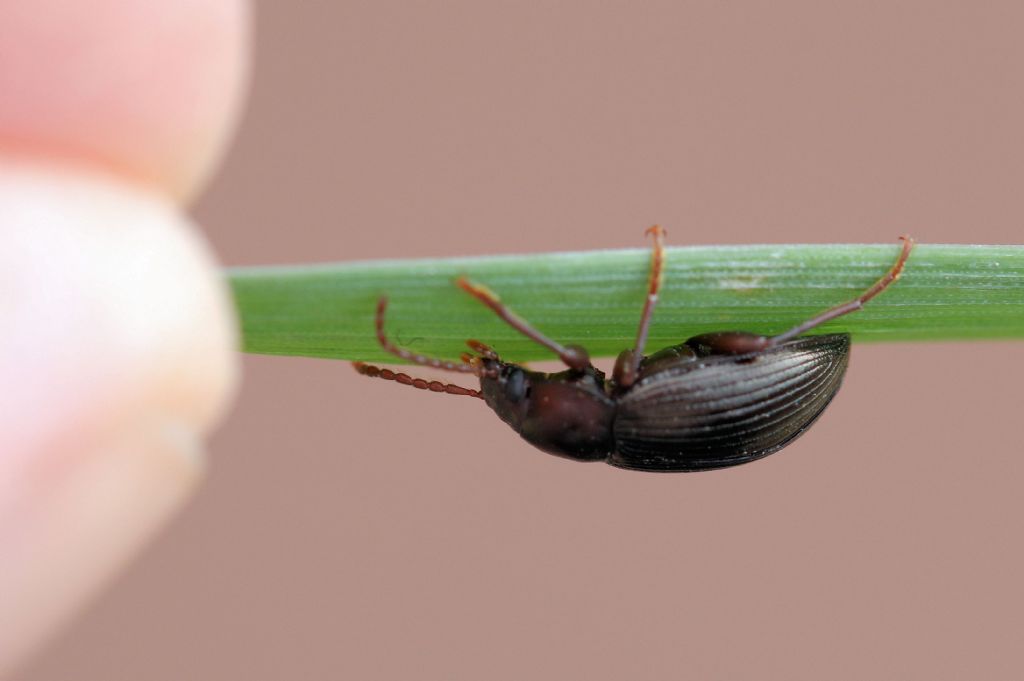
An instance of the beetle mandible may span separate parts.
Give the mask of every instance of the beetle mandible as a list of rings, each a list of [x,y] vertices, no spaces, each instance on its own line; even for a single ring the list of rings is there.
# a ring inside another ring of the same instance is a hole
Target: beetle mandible
[[[503,360],[492,348],[474,339],[466,342],[474,354],[464,353],[458,363],[424,356],[392,344],[384,330],[387,297],[380,298],[376,312],[376,336],[384,350],[412,363],[474,375],[480,379],[480,390],[422,379],[359,362],[352,363],[358,372],[422,389],[483,399],[494,412],[530,443],[545,452],[580,461],[604,461],[615,467],[648,471],[698,471],[728,467],[760,459],[783,448],[810,427],[837,393],[849,361],[850,334],[801,335],[824,323],[857,310],[899,278],[915,242],[908,236],[901,237],[902,249],[889,271],[857,298],[827,310],[775,337],[737,331],[703,334],[645,356],[644,350],[663,275],[665,230],[656,225],[646,231],[654,240],[648,287],[634,347],[620,352],[610,379],[593,365],[586,350],[578,345],[562,345],[543,335],[506,307],[492,291],[461,276],[456,283],[519,332],[553,351],[568,368],[558,373],[536,372]]]

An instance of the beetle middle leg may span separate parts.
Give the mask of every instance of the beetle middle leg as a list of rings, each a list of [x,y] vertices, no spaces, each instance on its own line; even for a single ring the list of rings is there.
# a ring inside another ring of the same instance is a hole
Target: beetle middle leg
[[[642,311],[634,349],[622,351],[617,358],[614,368],[612,380],[617,390],[627,389],[636,381],[643,356],[653,312],[657,303],[659,291],[663,280],[664,246],[665,229],[655,224],[644,233],[654,237],[648,283],[648,291]]]

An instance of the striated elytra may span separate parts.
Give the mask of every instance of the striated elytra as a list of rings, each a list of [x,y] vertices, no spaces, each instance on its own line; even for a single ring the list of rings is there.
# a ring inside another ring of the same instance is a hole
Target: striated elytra
[[[776,452],[809,429],[838,391],[849,361],[849,334],[801,335],[819,325],[858,309],[898,279],[914,245],[911,237],[901,237],[902,249],[889,271],[857,298],[832,308],[781,334],[769,337],[735,330],[701,335],[647,356],[643,353],[662,278],[664,255],[664,231],[658,225],[647,230],[654,238],[648,289],[634,348],[620,352],[610,379],[593,365],[586,350],[578,346],[564,346],[544,336],[504,306],[493,292],[462,277],[456,283],[491,309],[516,330],[553,351],[569,368],[557,373],[535,372],[505,361],[490,347],[476,340],[466,342],[474,353],[465,353],[458,362],[426,357],[394,345],[383,331],[387,299],[379,300],[376,318],[377,337],[384,350],[413,363],[474,375],[480,379],[480,390],[418,378],[358,362],[353,364],[361,374],[392,380],[421,389],[480,398],[529,443],[548,453],[581,461],[603,461],[620,468],[660,472],[709,470],[747,463]]]
[[[616,450],[609,461],[614,465],[641,470],[706,470],[745,463],[777,451],[805,431],[823,411],[838,390],[848,363],[850,341],[847,333],[797,338],[760,352],[748,360],[728,355],[696,356],[642,378],[619,402],[614,428]]]

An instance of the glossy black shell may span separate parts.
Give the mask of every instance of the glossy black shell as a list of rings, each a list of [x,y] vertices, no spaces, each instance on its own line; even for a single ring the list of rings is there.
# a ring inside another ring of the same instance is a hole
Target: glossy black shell
[[[658,363],[649,374],[642,369],[638,382],[619,398],[613,425],[614,450],[606,461],[616,467],[650,471],[698,471],[734,466],[762,458],[784,447],[810,427],[837,393],[848,364],[850,340],[848,333],[800,337],[763,351],[744,355],[715,355]]]
[[[549,453],[582,461],[604,461],[616,467],[648,471],[700,471],[743,464],[776,452],[809,428],[838,391],[848,363],[850,339],[847,333],[799,337],[767,349],[735,355],[725,348],[738,346],[729,339],[745,342],[762,338],[737,332],[694,337],[684,343],[664,349],[643,359],[636,383],[619,391],[597,368],[548,374],[530,371],[517,365],[492,361],[493,376],[481,378],[482,396],[495,413],[530,443]]]

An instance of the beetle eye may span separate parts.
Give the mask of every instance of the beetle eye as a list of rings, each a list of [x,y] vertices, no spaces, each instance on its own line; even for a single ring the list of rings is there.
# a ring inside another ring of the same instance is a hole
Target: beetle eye
[[[512,370],[506,378],[504,386],[506,398],[513,403],[521,401],[525,396],[527,391],[526,380],[524,372],[520,370]]]

